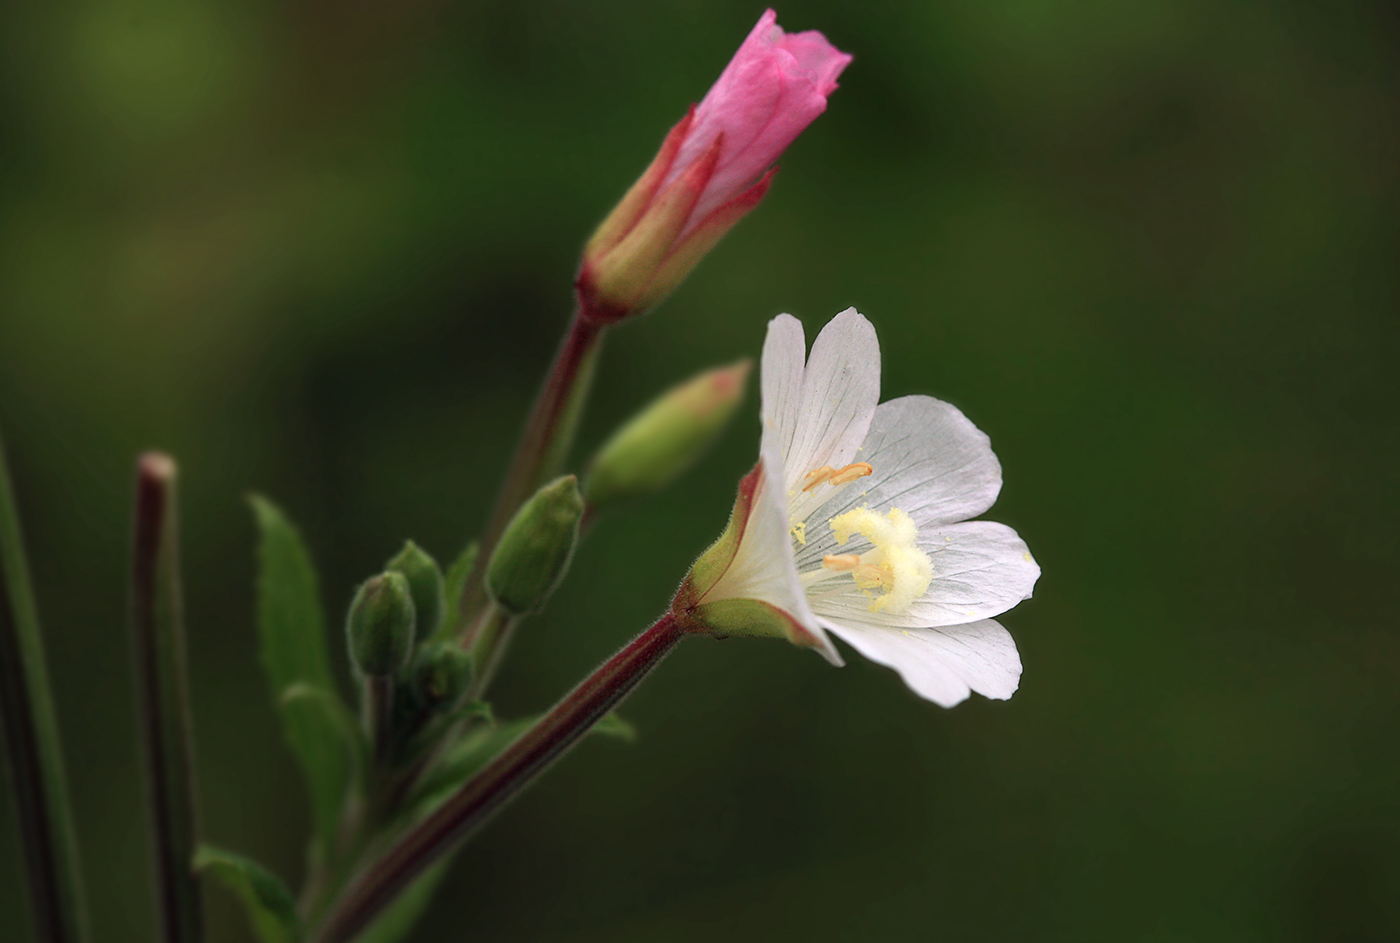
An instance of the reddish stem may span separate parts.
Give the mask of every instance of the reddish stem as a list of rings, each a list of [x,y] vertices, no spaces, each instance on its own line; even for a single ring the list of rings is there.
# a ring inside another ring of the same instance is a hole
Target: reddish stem
[[[467,634],[462,644],[469,649],[479,638],[479,616],[486,602],[482,575],[501,536],[517,510],[549,476],[557,472],[565,460],[591,379],[594,358],[606,324],[580,307],[575,310],[571,324],[538,395],[504,477],[487,524],[480,539],[477,563],[458,615],[460,628]]]
[[[316,938],[316,943],[346,943],[360,933],[410,882],[484,823],[487,818],[544,771],[630,693],[692,628],[670,611],[569,693],[552,711],[476,775],[452,797],[404,836],[380,858],[354,879],[327,916]]]

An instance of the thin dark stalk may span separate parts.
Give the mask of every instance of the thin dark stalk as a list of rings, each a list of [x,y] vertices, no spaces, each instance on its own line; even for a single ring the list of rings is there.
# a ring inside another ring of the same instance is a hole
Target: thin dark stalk
[[[15,796],[21,850],[25,863],[36,942],[41,943],[81,943],[88,938],[85,904],[60,739],[50,691],[43,642],[8,473],[0,447],[0,708]]]
[[[187,678],[182,590],[179,567],[175,463],[165,455],[150,452],[139,459],[135,502],[132,571],[132,621],[140,720],[145,749],[147,789],[161,938],[168,943],[199,943],[204,937],[204,916],[199,883],[191,865],[198,844],[192,722]]]
[[[526,787],[632,691],[690,630],[675,614],[667,613],[566,696],[554,709],[431,814],[397,841],[386,853],[355,878],[329,912],[314,940],[318,943],[347,943],[366,927],[414,879],[483,824],[500,807]]]
[[[483,575],[496,545],[517,510],[548,478],[558,473],[567,457],[591,382],[605,326],[578,308],[542,386],[519,439],[480,540],[476,568],[467,586],[458,615],[459,631],[464,633],[463,647],[472,648],[478,639],[481,612],[489,601],[483,585]]]
[[[381,770],[386,767],[393,745],[391,738],[394,703],[394,682],[391,676],[365,676],[364,681],[364,721],[376,768]]]

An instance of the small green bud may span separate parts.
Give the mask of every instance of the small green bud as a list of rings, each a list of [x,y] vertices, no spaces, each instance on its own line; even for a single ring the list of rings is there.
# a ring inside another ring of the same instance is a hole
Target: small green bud
[[[486,586],[492,597],[509,615],[520,615],[537,611],[543,607],[567,571],[576,542],[585,505],[575,476],[567,475],[544,486],[521,507],[506,529],[492,556],[486,572]]]
[[[435,643],[424,648],[415,661],[414,682],[423,701],[436,708],[441,705],[451,706],[465,693],[473,677],[473,660],[471,655],[454,643]]]
[[[436,560],[410,540],[406,542],[403,550],[387,563],[385,569],[400,573],[407,579],[414,607],[416,619],[416,638],[421,640],[437,630],[445,608],[444,580],[442,572]]]
[[[386,572],[369,580],[360,587],[351,605],[347,622],[347,639],[351,658],[356,667],[367,676],[391,676],[405,665],[411,655],[415,628],[415,613],[408,580],[399,572]]]
[[[590,504],[600,507],[659,490],[691,466],[719,435],[742,399],[746,380],[753,363],[745,360],[731,366],[707,371],[666,392],[617,431],[594,457],[586,480],[585,495]]]

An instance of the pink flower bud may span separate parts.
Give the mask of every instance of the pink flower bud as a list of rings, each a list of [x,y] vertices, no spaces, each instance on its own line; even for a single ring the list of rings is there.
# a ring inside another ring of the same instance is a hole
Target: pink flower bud
[[[771,181],[775,160],[825,108],[828,95],[837,87],[836,79],[851,60],[816,31],[787,34],[777,24],[774,10],[766,11],[704,99],[669,133],[654,161],[586,245],[577,286],[583,312],[597,320],[614,321],[651,307],[677,286],[729,229],[761,200]]]

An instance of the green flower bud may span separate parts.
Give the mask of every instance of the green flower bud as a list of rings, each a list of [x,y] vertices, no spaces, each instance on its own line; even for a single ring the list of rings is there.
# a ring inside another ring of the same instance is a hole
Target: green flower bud
[[[445,608],[444,580],[442,572],[435,559],[411,541],[407,541],[402,551],[386,564],[385,570],[400,573],[407,579],[414,607],[416,619],[416,638],[421,640],[437,630]]]
[[[584,504],[575,475],[568,475],[544,486],[519,509],[502,536],[492,556],[486,572],[486,586],[492,597],[509,615],[520,615],[541,610],[566,573],[578,535]]]
[[[707,371],[668,391],[623,426],[593,458],[586,482],[585,497],[596,508],[661,489],[690,467],[711,444],[733,414],[743,397],[745,382],[753,364],[748,359],[731,366]]]
[[[366,676],[392,676],[405,665],[411,655],[415,628],[415,613],[408,580],[399,572],[387,572],[369,580],[360,587],[351,605],[347,622],[348,647],[353,664]]]
[[[473,660],[471,655],[453,643],[436,643],[423,648],[415,662],[414,673],[414,683],[423,702],[435,708],[444,705],[451,707],[465,693],[473,677]]]

